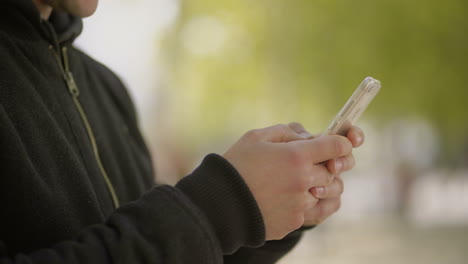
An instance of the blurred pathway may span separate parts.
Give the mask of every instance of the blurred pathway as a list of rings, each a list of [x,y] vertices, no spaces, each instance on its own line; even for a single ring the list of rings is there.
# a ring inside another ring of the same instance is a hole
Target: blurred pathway
[[[464,226],[444,226],[420,227],[395,219],[382,218],[369,220],[368,222],[349,222],[345,224],[342,220],[326,223],[306,235],[296,249],[278,263],[281,264],[359,264],[373,263],[386,264],[404,263],[419,264],[468,264],[468,223]]]

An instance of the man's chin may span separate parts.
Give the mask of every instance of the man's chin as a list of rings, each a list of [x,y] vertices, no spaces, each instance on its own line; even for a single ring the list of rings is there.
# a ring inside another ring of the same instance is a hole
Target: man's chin
[[[81,9],[65,10],[67,12],[74,16],[83,18],[88,17],[94,14],[97,8],[88,9],[90,8],[86,9]]]
[[[88,17],[94,14],[97,8],[98,0],[42,0],[53,7],[54,9],[71,14],[71,15],[84,18],[84,17]]]

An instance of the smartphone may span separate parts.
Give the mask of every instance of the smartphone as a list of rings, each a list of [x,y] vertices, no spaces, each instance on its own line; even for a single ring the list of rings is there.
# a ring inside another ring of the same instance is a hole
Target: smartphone
[[[346,136],[347,132],[351,127],[358,119],[368,106],[380,90],[381,86],[380,81],[377,80],[371,77],[366,77],[362,82],[357,88],[354,92],[329,126],[323,133],[322,135],[332,135],[334,134]]]

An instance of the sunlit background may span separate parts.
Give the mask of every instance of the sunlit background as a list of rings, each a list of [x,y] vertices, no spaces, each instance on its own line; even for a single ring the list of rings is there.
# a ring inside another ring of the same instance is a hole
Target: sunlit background
[[[299,246],[279,263],[389,263],[460,264],[468,262],[468,89],[465,85],[468,71],[468,0],[424,1],[388,0],[282,0],[100,0],[100,8],[94,16],[85,20],[85,29],[77,45],[116,71],[128,86],[139,111],[141,127],[154,155],[159,181],[172,184],[195,168],[204,155],[213,152],[221,154],[247,130],[294,121],[302,122],[312,132],[319,133],[324,129],[364,77],[372,76],[382,81],[382,90],[358,123],[366,131],[367,143],[355,152],[357,167],[344,176],[346,189],[341,210],[325,223],[306,234]]]

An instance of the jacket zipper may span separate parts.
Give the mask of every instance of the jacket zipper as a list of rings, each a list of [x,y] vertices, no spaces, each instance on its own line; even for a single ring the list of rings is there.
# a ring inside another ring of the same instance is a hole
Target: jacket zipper
[[[67,47],[62,47],[61,52],[61,57],[54,49],[52,45],[50,47],[60,67],[61,73],[66,83],[73,100],[75,106],[80,115],[80,116],[85,127],[92,147],[97,164],[106,184],[112,198],[113,203],[115,208],[118,208],[120,206],[119,201],[112,183],[110,180],[101,160],[98,147],[96,141],[93,131],[88,118],[80,102],[78,97],[80,92],[78,87],[74,79],[72,72],[70,71],[67,52]]]

